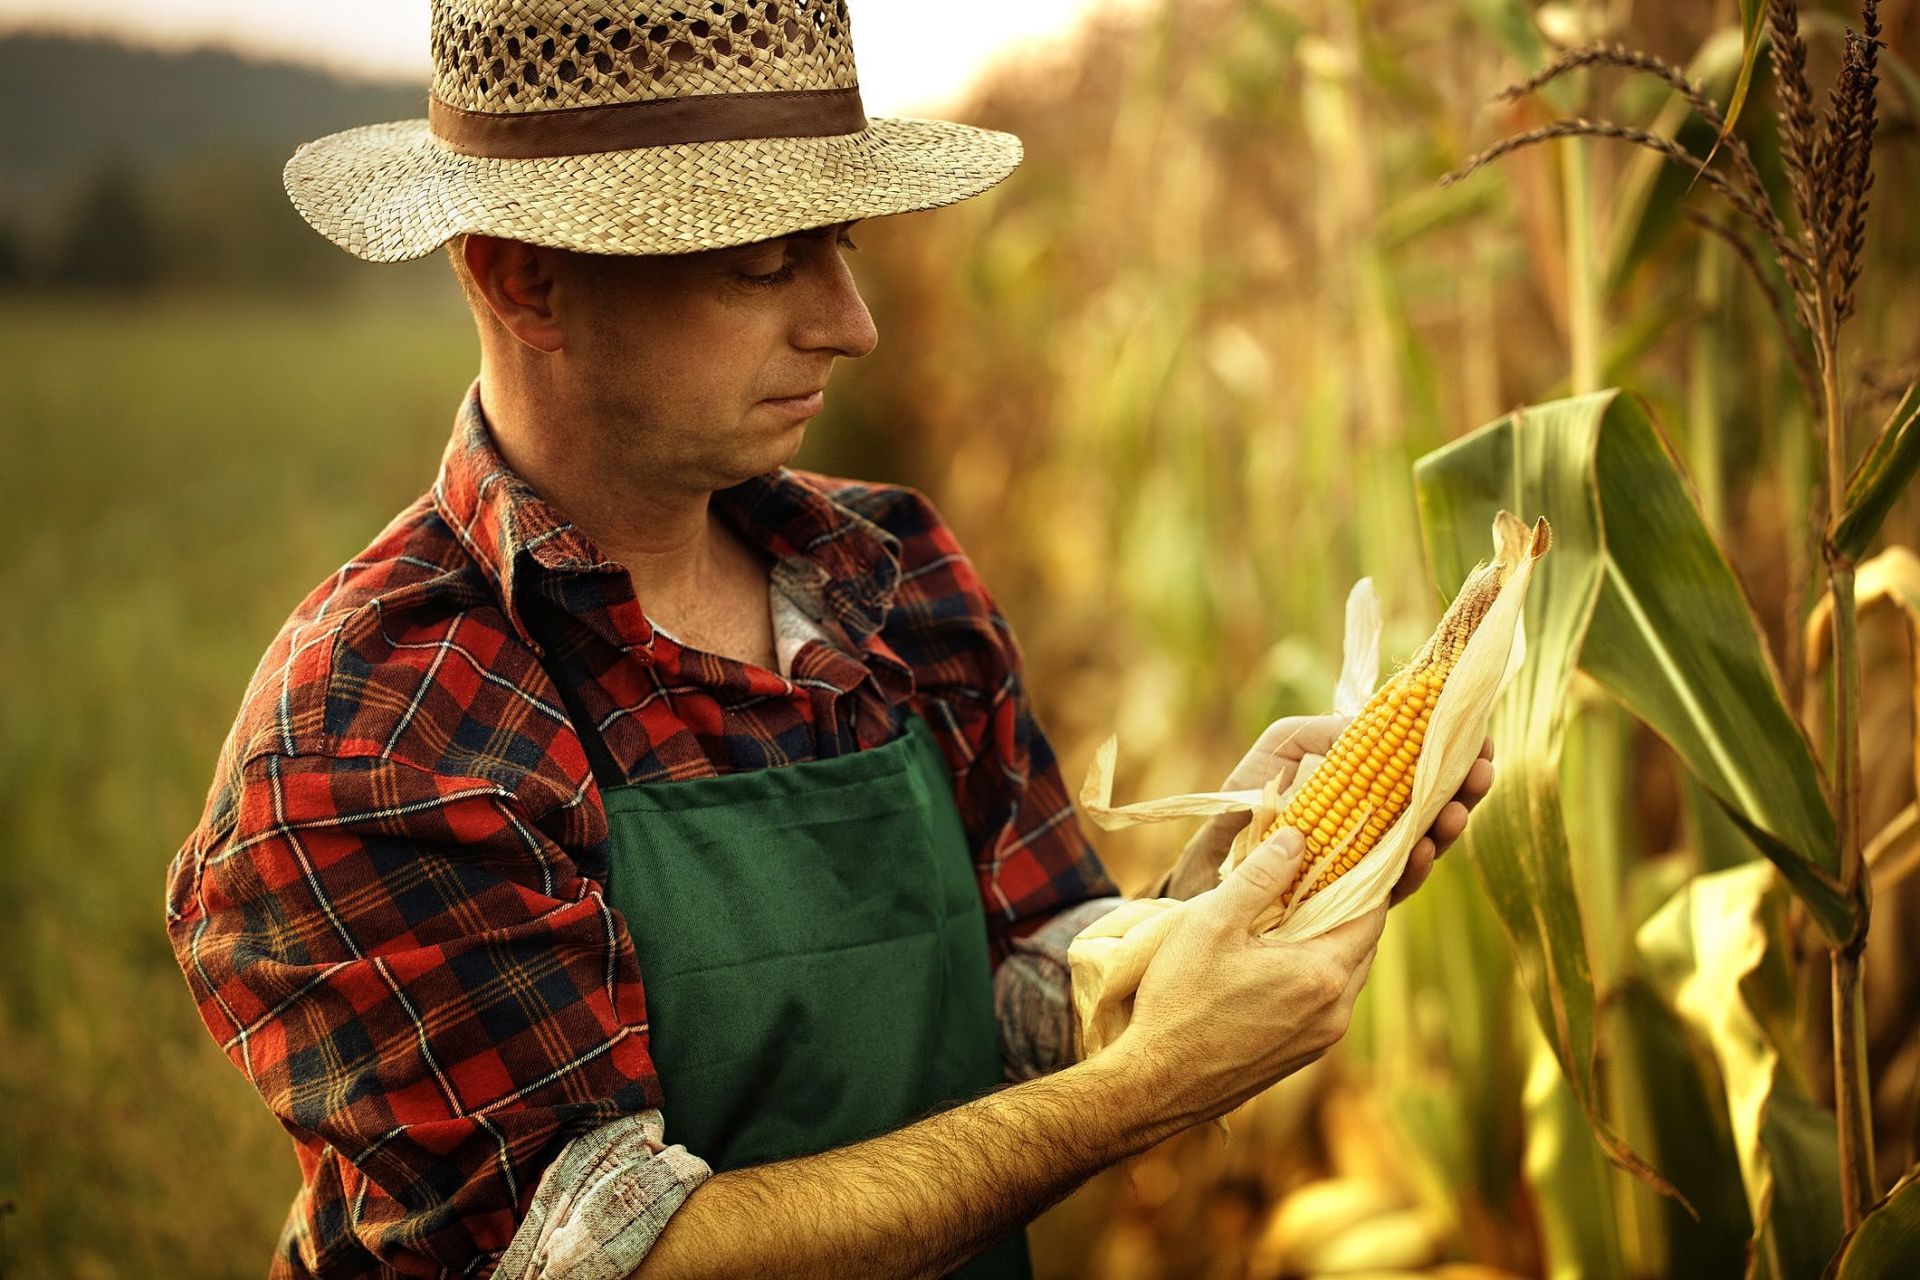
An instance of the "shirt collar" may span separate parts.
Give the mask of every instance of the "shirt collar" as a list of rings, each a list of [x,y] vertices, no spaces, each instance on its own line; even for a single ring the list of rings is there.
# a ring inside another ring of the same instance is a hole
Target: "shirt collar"
[[[493,442],[476,378],[463,400],[433,488],[433,503],[493,586],[518,637],[538,653],[543,649],[528,629],[520,607],[525,595],[553,576],[609,572],[619,567],[507,465]],[[880,630],[900,582],[900,541],[866,517],[830,497],[805,476],[783,467],[713,494],[715,509],[751,544],[765,549],[818,589],[822,601],[858,645]],[[654,637],[641,609],[634,608],[634,633],[620,637],[624,649],[650,649]]]

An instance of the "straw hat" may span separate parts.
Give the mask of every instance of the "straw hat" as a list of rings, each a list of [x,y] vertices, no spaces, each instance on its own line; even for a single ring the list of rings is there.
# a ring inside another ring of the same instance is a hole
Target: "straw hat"
[[[867,118],[860,101],[846,0],[634,0],[618,5],[580,0],[432,0],[433,76],[427,118],[351,129],[300,147],[284,168],[284,184],[299,213],[328,239],[367,261],[392,262],[428,255],[458,233],[476,232],[592,253],[645,254],[682,253],[758,241],[817,226],[944,205],[978,194],[1008,176],[1023,156],[1016,136],[945,121]]]

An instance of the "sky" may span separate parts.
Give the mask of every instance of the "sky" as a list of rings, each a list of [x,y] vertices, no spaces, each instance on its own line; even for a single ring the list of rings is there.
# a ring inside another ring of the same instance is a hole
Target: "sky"
[[[0,33],[22,27],[117,35],[130,40],[175,49],[210,43],[247,52],[291,57],[349,74],[429,79],[429,0],[325,0],[91,0],[81,7],[68,0],[0,0]],[[940,112],[956,100],[977,72],[999,60],[1044,59],[1058,51],[1086,11],[1139,7],[1143,0],[1033,0],[989,6],[910,0],[850,0],[863,103],[871,116]],[[982,20],[963,20],[976,12]]]

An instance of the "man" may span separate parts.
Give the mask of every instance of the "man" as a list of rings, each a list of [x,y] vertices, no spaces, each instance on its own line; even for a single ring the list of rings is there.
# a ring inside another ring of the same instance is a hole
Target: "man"
[[[293,1137],[304,1181],[275,1253],[274,1276],[1026,1276],[1023,1223],[1102,1167],[1237,1104],[1322,1053],[1344,1031],[1385,911],[1295,947],[1257,941],[1248,926],[1297,866],[1299,839],[1287,832],[1214,887],[1234,823],[1216,819],[1194,837],[1159,892],[1208,895],[1144,976],[1128,1033],[1089,1061],[1070,1063],[1064,946],[1114,903],[1114,887],[1078,829],[1052,751],[1028,708],[1017,644],[953,535],[918,492],[786,470],[839,359],[867,355],[878,337],[841,254],[858,219],[952,202],[993,186],[1019,162],[1016,139],[954,124],[864,119],[843,4],[744,2],[588,12],[562,0],[436,2],[430,120],[351,131],[303,148],[287,166],[291,198],[315,227],[362,258],[399,261],[448,244],[478,325],[482,357],[434,486],[295,610],[250,683],[202,820],[169,869],[168,929],[208,1028]],[[1276,723],[1228,780],[1249,787],[1331,741],[1335,720]],[[1491,778],[1484,765],[1418,852],[1401,889],[1410,892]]]

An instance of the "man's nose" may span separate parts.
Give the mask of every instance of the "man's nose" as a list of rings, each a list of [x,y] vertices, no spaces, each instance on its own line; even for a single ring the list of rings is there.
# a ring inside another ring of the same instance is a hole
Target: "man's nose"
[[[803,313],[797,324],[795,345],[805,349],[827,349],[854,359],[870,353],[878,343],[877,329],[845,259],[836,248],[828,248],[822,269],[811,274],[817,282],[806,301]]]

